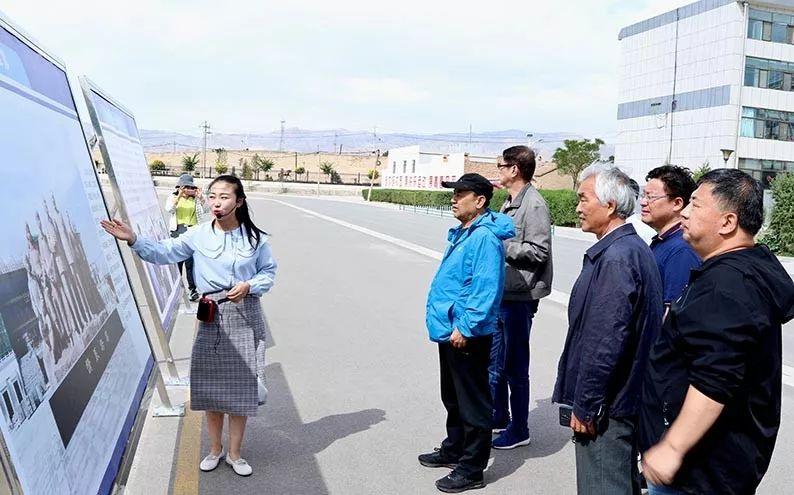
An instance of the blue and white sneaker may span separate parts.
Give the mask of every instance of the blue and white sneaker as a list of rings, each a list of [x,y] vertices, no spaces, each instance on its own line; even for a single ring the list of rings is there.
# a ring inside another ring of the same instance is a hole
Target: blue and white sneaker
[[[513,449],[522,446],[530,445],[530,439],[528,433],[521,435],[517,435],[512,429],[507,429],[492,442],[492,446],[494,449],[505,450]]]

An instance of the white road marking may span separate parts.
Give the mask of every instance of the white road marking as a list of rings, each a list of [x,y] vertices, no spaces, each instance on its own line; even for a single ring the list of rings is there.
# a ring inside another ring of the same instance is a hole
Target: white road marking
[[[443,256],[442,252],[437,251],[379,232],[347,222],[307,209],[282,201],[274,199],[265,199],[294,209],[304,213],[336,224],[398,246],[428,257],[437,260],[441,260]],[[569,294],[556,290],[552,290],[551,294],[546,299],[559,304],[566,308],[569,301]],[[784,385],[794,387],[794,366],[783,365],[782,381]]]
[[[283,205],[313,216],[336,224],[344,227],[396,245],[434,259],[441,260],[443,256],[443,253],[423,247],[413,243],[357,225],[337,219],[332,217],[279,200],[273,199],[267,199],[266,200]]]

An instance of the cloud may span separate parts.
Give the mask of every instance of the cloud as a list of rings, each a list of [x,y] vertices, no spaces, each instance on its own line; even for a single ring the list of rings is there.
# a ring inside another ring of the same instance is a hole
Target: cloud
[[[341,98],[353,103],[364,104],[380,103],[390,105],[398,105],[406,103],[428,102],[431,98],[431,92],[415,87],[407,81],[395,78],[381,78],[354,77],[340,79]]]
[[[588,134],[605,134],[615,127],[619,55],[618,32],[622,27],[689,2],[663,0],[569,0],[563,3],[498,0],[470,4],[451,0],[404,0],[398,4],[380,4],[365,0],[265,2],[258,0],[142,0],[109,4],[104,0],[82,0],[80,7],[58,0],[5,0],[3,10],[78,73],[86,74],[134,112],[142,128],[193,129],[206,118],[218,132],[232,130],[256,132],[276,130],[282,117],[292,126],[363,128],[379,127],[416,132],[480,129],[524,128],[538,132],[573,130]]]

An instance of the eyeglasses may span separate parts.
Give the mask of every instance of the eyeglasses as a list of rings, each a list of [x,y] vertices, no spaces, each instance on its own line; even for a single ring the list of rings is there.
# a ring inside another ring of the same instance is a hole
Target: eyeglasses
[[[640,199],[645,201],[648,205],[659,199],[669,197],[669,195],[665,194],[663,195],[658,195],[654,196],[644,195],[640,197]]]
[[[195,190],[198,188],[195,186],[184,186],[183,185],[184,189],[191,190]]]
[[[513,164],[497,164],[497,168],[499,169],[512,167],[515,165]]]

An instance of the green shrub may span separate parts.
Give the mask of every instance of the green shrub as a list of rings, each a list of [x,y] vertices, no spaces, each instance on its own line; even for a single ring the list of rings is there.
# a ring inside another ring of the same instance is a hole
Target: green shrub
[[[443,207],[451,205],[452,191],[433,191],[390,189],[373,189],[371,199],[373,201],[407,205],[434,207]],[[575,210],[577,203],[577,196],[574,190],[538,190],[547,203],[553,224],[559,226],[575,226],[578,220]],[[492,209],[499,209],[507,196],[507,190],[501,189],[495,191],[491,204]],[[365,200],[368,196],[365,189],[362,193]]]
[[[778,255],[794,256],[794,174],[788,174],[779,174],[772,183],[772,193],[774,204],[768,229],[762,240]]]
[[[150,171],[155,172],[162,172],[166,170],[167,168],[166,164],[161,160],[157,159],[155,159],[151,161],[149,165]]]

